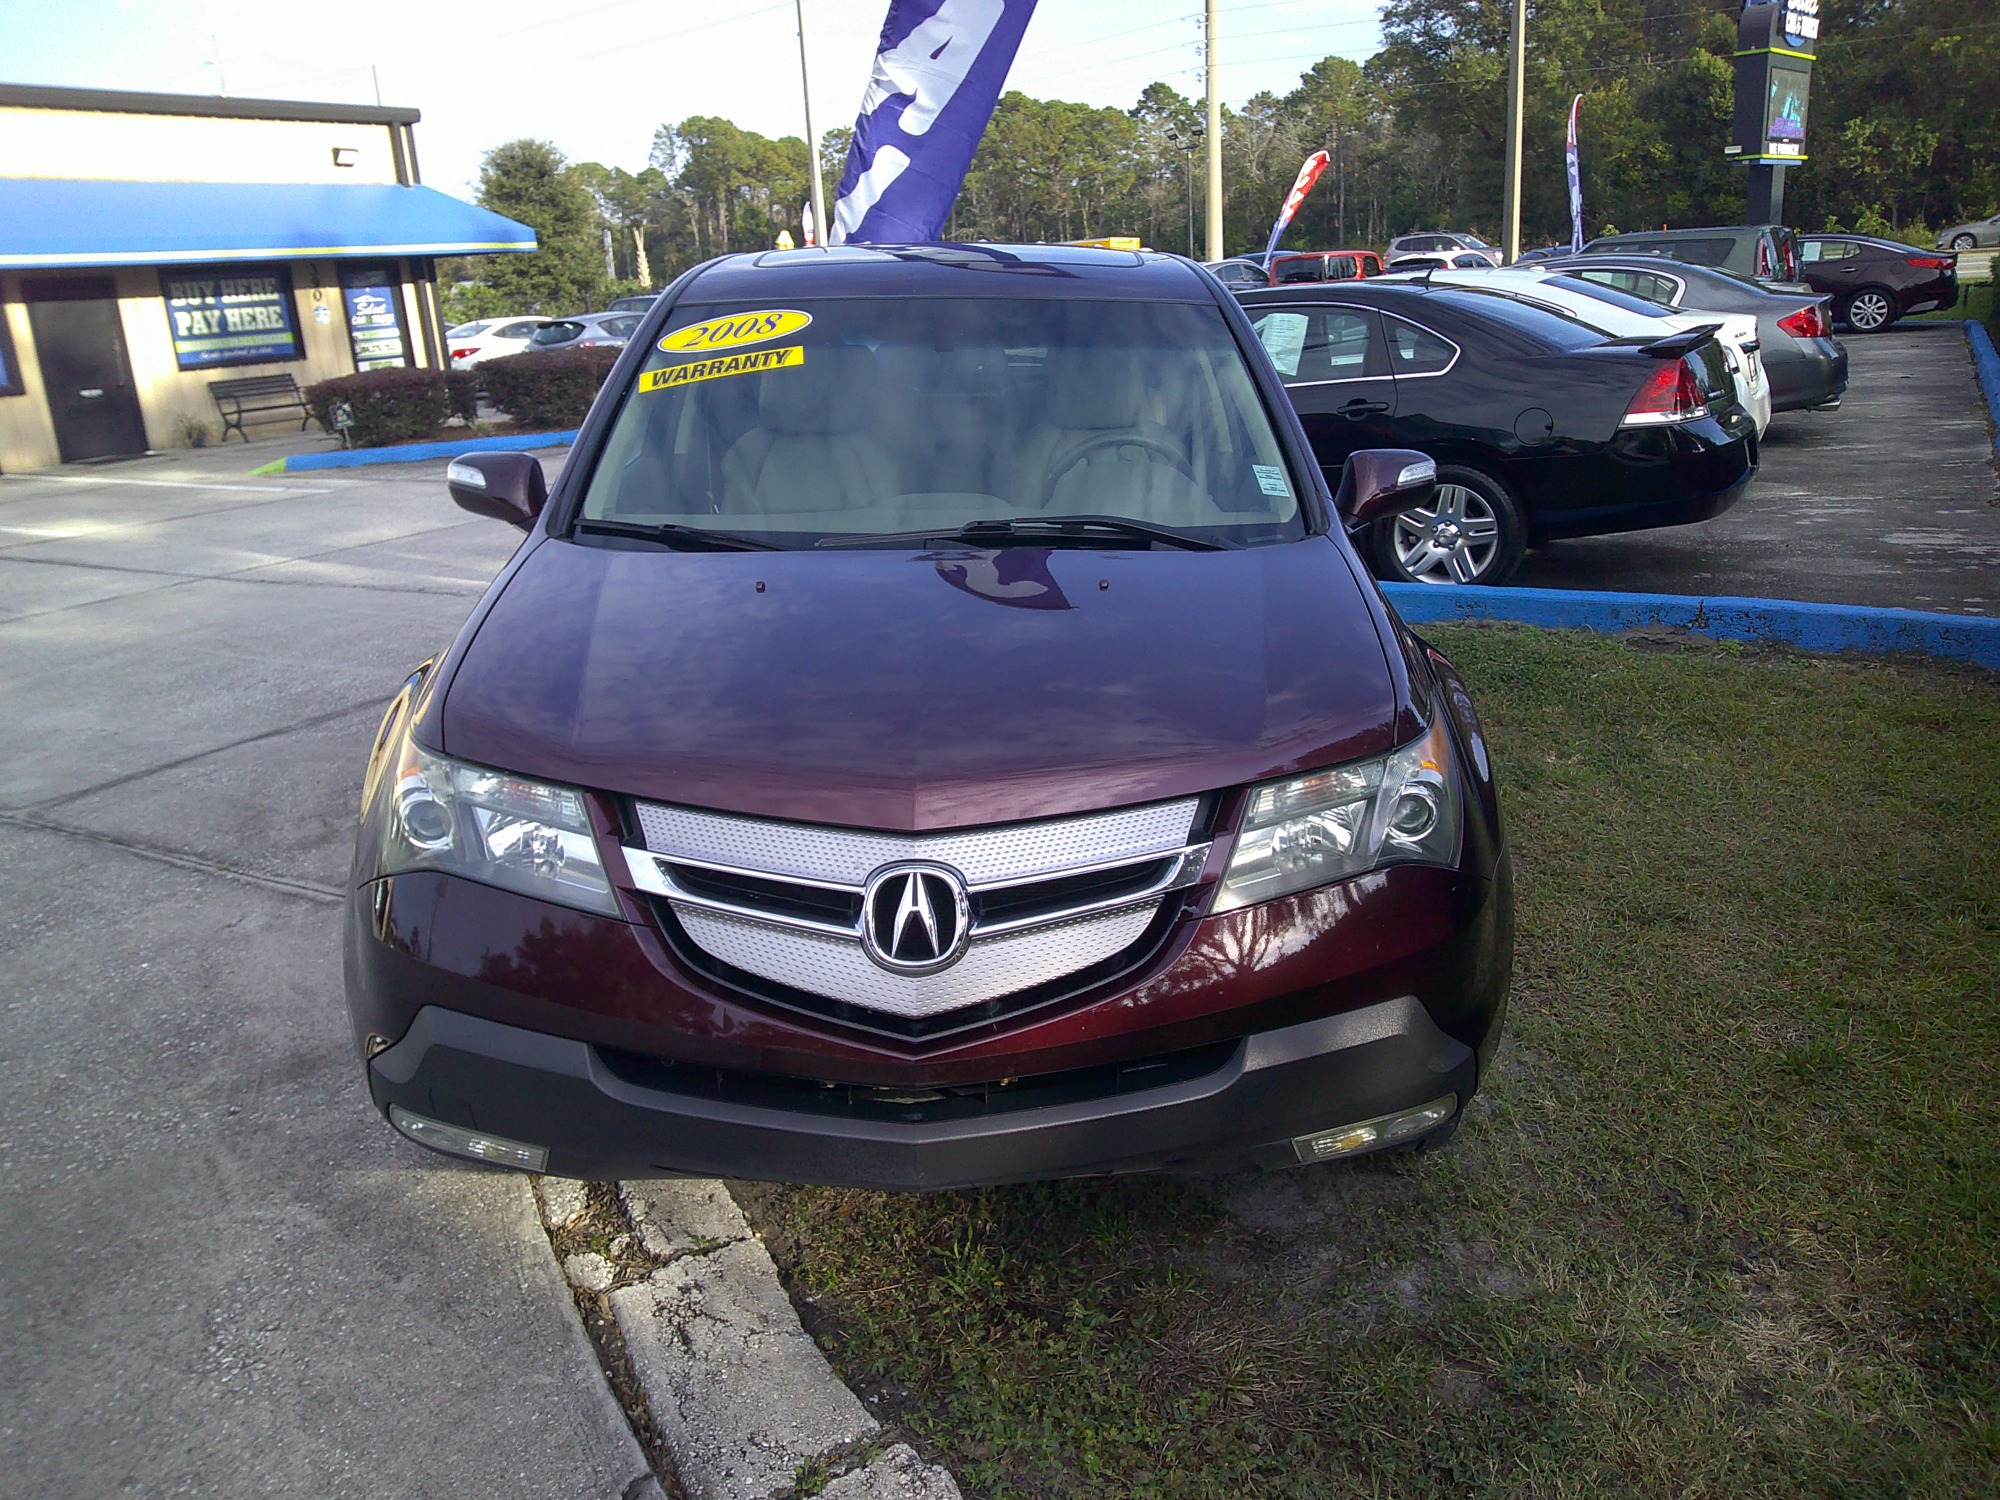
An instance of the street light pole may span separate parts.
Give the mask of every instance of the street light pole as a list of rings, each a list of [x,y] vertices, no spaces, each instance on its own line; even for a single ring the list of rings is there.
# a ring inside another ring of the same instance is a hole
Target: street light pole
[[[1190,259],[1196,256],[1194,201],[1192,186],[1192,157],[1197,148],[1204,142],[1206,133],[1198,122],[1186,128],[1170,123],[1166,128],[1166,139],[1169,145],[1182,151],[1184,160],[1184,185],[1187,215],[1187,254]]]
[[[1219,0],[1207,0],[1205,5],[1206,149],[1206,261],[1223,259],[1223,195],[1221,154],[1222,134],[1221,104],[1218,75],[1217,16]]]
[[[803,13],[803,0],[795,0],[800,44],[801,73],[815,237],[817,245],[824,246],[830,244],[829,229],[820,160],[819,138],[814,127],[810,94],[806,34]]]
[[[1512,0],[1512,11],[1508,76],[1506,159],[1503,198],[1503,254],[1506,264],[1516,263],[1520,254],[1520,201],[1522,170],[1526,0]]]

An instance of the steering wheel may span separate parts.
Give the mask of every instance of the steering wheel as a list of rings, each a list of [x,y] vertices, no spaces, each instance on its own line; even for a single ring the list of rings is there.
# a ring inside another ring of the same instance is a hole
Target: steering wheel
[[[1100,449],[1131,446],[1137,446],[1161,459],[1192,483],[1196,481],[1189,460],[1177,450],[1162,441],[1136,433],[1113,433],[1107,432],[1082,442],[1048,472],[1040,504],[1044,510],[1051,504],[1057,484],[1072,469]]]

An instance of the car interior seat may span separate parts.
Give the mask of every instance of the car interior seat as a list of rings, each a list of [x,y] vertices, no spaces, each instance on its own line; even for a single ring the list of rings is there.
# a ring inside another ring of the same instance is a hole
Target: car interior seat
[[[779,515],[864,509],[897,492],[896,465],[869,419],[869,404],[880,397],[873,353],[866,348],[840,345],[808,346],[803,365],[758,375],[758,425],[732,443],[723,458],[719,514]]]
[[[1214,519],[1213,506],[1193,480],[1186,451],[1151,414],[1142,361],[1129,349],[1058,348],[1052,348],[1042,373],[1041,422],[1023,436],[1017,465],[1016,500],[1025,508],[1059,513],[1114,514],[1188,525]]]

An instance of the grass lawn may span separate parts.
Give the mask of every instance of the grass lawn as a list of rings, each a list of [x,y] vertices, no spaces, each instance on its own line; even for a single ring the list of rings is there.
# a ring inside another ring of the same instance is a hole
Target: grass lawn
[[[1472,684],[1495,744],[1519,878],[1517,979],[1506,1044],[1465,1125],[1446,1152],[1254,1177],[1121,1180],[930,1196],[744,1188],[814,1333],[879,1413],[953,1467],[970,1494],[992,1496],[1994,1496],[2000,1489],[2000,682],[1974,671],[1705,648],[1643,652],[1604,638],[1475,625],[1431,632]]]

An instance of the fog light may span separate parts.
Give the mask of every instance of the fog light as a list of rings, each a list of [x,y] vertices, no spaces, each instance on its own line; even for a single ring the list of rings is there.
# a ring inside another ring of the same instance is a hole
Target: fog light
[[[1451,1094],[1415,1108],[1297,1137],[1291,1142],[1299,1161],[1305,1163],[1329,1160],[1393,1144],[1418,1136],[1449,1119],[1456,1110],[1456,1095]]]
[[[444,1152],[500,1165],[539,1172],[546,1168],[548,1156],[546,1148],[491,1135],[419,1116],[392,1104],[388,1113],[392,1125],[411,1140]]]

